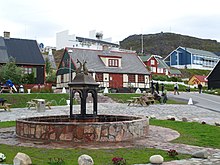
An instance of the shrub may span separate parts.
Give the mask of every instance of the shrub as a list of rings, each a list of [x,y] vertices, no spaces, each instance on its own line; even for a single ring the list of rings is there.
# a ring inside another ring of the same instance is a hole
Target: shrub
[[[167,153],[170,157],[174,157],[179,154],[178,153],[176,150],[172,149],[171,149],[167,151]]]
[[[119,157],[116,157],[112,158],[112,163],[115,165],[126,165],[126,160],[123,158]]]

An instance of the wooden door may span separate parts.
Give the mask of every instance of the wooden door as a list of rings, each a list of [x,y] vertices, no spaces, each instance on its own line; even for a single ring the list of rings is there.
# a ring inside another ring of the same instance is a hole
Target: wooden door
[[[112,88],[123,88],[123,74],[109,74],[109,87]]]

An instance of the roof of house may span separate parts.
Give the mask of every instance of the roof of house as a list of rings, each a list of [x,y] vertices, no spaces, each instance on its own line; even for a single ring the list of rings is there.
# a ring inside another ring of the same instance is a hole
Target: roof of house
[[[194,75],[194,77],[195,77],[201,82],[207,82],[206,78],[207,76],[198,75]],[[192,77],[193,77],[193,76],[192,75]]]
[[[96,42],[102,44],[106,44],[111,45],[117,47],[119,47],[119,44],[117,44],[105,41],[101,40],[87,38],[81,37],[76,37],[76,39],[80,42]]]
[[[76,48],[66,48],[65,51],[72,50],[72,53],[69,53],[74,61],[76,66],[79,67],[79,64],[76,63],[77,59],[80,61],[86,60],[87,62],[87,67],[90,72],[118,73],[143,74],[150,74],[145,65],[137,55],[136,53],[117,51],[108,51],[108,52],[101,50],[82,49]],[[101,59],[100,56],[109,57],[120,57],[121,61],[121,67],[107,67]]]
[[[139,56],[142,61],[144,62],[148,61],[151,56],[152,55],[142,55],[140,56]]]
[[[207,77],[207,79],[211,79],[209,78],[214,76],[215,77],[217,75],[219,75],[220,65],[220,60],[218,60],[218,61],[214,67],[209,73]],[[213,73],[214,73],[214,74],[213,75]]]
[[[181,71],[180,71],[176,69],[170,69],[169,72],[170,70],[170,74],[175,75],[181,75],[182,74]]]
[[[204,56],[213,57],[219,58],[215,53],[208,51],[196,49],[191,48],[181,47],[183,49],[193,54],[198,55]]]
[[[5,39],[4,37],[0,37],[0,63],[4,63],[3,64],[8,62],[10,56],[14,58],[16,62],[16,64],[31,65],[44,65],[45,63],[42,55],[40,51],[37,43],[36,40],[19,39],[11,38]]]
[[[169,67],[165,62],[164,60],[160,58],[156,58],[159,63],[158,68],[164,68],[169,69]]]

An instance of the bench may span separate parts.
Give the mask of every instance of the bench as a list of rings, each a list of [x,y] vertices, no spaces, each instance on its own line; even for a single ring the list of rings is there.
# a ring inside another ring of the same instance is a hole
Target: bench
[[[26,104],[28,105],[26,105],[28,108],[29,110],[31,107],[35,107],[36,109],[36,104],[37,106],[36,102],[35,102],[31,100],[32,101],[28,101]]]
[[[26,104],[28,105],[26,105],[28,108],[29,110],[31,107],[35,107],[36,110],[37,108],[36,109],[37,103],[35,101],[31,100],[30,102],[29,100]],[[49,101],[45,103],[45,107],[46,105],[50,110],[51,108],[51,104],[53,104]]]
[[[134,100],[127,100],[128,104],[129,107],[132,102],[134,106]]]
[[[45,103],[45,107],[46,105],[50,110],[51,108],[51,104],[53,104],[49,101]]]
[[[10,108],[12,104],[5,103],[3,104],[4,105],[0,104],[0,108],[2,108],[6,111],[7,111],[11,112]]]
[[[12,88],[7,86],[1,86],[1,88],[0,93],[7,92],[11,93],[12,95],[13,93]]]

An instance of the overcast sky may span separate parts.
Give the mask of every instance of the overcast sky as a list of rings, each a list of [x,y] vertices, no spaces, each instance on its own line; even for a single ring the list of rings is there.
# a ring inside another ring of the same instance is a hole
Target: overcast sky
[[[11,38],[18,38],[35,39],[40,43],[44,43],[45,46],[55,46],[56,42],[56,33],[66,30],[69,30],[70,34],[75,34],[81,37],[88,37],[90,30],[102,31],[104,35],[103,37],[106,38],[112,37],[113,42],[120,41],[129,36],[135,34],[153,34],[162,32],[169,32],[192,36],[207,39],[214,39],[220,42],[220,0],[78,0],[80,1],[72,0],[1,0],[0,9],[0,36],[3,36],[3,31],[11,31]]]

